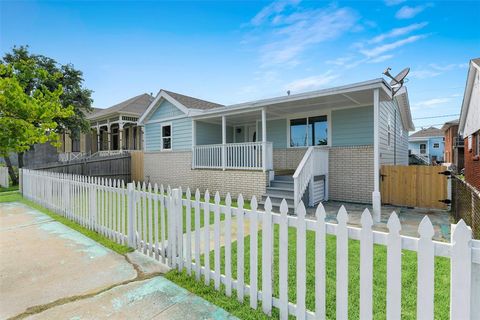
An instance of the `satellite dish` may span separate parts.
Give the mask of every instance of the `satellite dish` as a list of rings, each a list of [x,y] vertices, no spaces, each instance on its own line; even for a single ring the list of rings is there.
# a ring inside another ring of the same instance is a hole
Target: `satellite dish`
[[[394,77],[390,74],[390,72],[391,68],[389,66],[383,73],[383,74],[393,80],[390,81],[390,85],[392,88],[392,94],[394,95],[398,92],[405,82],[407,82],[406,76],[407,76],[410,70],[408,67],[404,69]]]

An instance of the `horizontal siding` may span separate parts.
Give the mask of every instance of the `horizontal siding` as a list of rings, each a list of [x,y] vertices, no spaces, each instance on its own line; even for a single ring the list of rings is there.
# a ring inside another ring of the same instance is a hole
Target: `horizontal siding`
[[[366,106],[368,107],[352,108],[332,111],[331,115],[332,127],[332,146],[350,146],[369,145],[373,144],[373,106]]]
[[[146,124],[145,127],[145,151],[160,151],[161,147],[160,141],[161,139],[161,135],[160,131],[161,125],[160,123],[154,123],[150,124]]]
[[[272,142],[273,148],[287,148],[287,119],[278,119],[276,120],[267,120],[267,141]],[[261,120],[258,124],[258,141],[262,141],[262,125]]]
[[[184,115],[184,113],[171,103],[169,101],[163,100],[152,114],[149,119],[149,121],[167,119],[172,117]]]
[[[177,119],[172,121],[173,138],[172,143],[172,148],[174,151],[187,150],[191,149],[192,145],[192,122],[191,118],[184,117],[186,118]]]
[[[392,101],[385,101],[380,103],[379,118],[379,136],[380,158],[380,163],[385,164],[408,165],[408,132],[404,129],[396,101]],[[388,123],[390,118],[390,122],[391,130],[390,145],[388,145]]]
[[[222,144],[222,125],[203,122],[197,121],[196,126],[196,141],[197,145]],[[233,126],[226,126],[226,140],[228,144],[233,142]]]

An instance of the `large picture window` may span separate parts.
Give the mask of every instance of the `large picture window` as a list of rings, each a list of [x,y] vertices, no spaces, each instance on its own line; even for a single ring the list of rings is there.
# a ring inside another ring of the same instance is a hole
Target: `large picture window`
[[[171,125],[163,125],[161,129],[162,137],[162,150],[171,150]]]
[[[309,146],[328,145],[328,129],[327,116],[318,116],[316,117],[310,117],[306,118],[294,119],[290,120],[290,147],[304,147]]]

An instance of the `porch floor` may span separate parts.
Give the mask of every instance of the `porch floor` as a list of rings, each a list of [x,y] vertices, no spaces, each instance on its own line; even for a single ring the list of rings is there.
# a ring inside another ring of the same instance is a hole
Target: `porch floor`
[[[428,215],[434,227],[435,233],[433,239],[440,241],[450,241],[450,225],[451,223],[449,211],[445,210],[401,207],[400,206],[382,205],[381,222],[374,225],[374,229],[380,231],[388,231],[387,224],[388,219],[391,213],[395,211],[399,217],[402,227],[400,234],[407,236],[418,237],[418,226],[425,215]],[[330,222],[336,222],[336,216],[341,206],[344,205],[349,215],[349,224],[355,226],[361,226],[361,215],[366,207],[372,212],[372,206],[368,204],[351,203],[347,202],[332,201],[322,202],[327,214],[326,220]],[[310,218],[314,218],[316,208],[307,208],[307,214]]]

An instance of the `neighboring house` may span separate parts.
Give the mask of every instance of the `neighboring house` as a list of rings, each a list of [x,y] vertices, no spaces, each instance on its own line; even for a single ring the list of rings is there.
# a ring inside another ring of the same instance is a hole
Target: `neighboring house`
[[[265,196],[270,196],[274,205],[279,205],[281,199],[285,198],[291,207],[301,199],[313,204],[327,199],[374,204],[374,212],[379,213],[380,205],[380,164],[408,164],[408,132],[414,129],[411,117],[407,91],[404,87],[393,99],[390,87],[382,78],[369,81],[328,89],[225,106],[168,91],[162,89],[140,119],[138,124],[145,127],[144,175],[146,180],[176,187],[218,191],[224,196],[229,191],[235,198],[240,193],[249,198],[254,195],[265,200]]]
[[[458,134],[459,119],[447,122],[443,125],[441,129],[444,133],[445,148],[444,149],[444,159],[445,165],[450,166],[456,171],[459,172],[464,166],[464,141],[461,135]]]
[[[459,126],[459,134],[463,136],[465,145],[464,152],[465,180],[479,190],[480,190],[480,58],[477,58],[470,61],[465,91],[461,110]]]
[[[420,163],[429,165],[444,162],[444,134],[442,130],[434,127],[423,129],[416,132],[409,136],[408,141],[408,147],[411,160],[410,162],[416,161]]]
[[[120,153],[131,150],[143,150],[143,134],[141,128],[137,126],[137,122],[140,116],[147,108],[154,98],[148,94],[142,94],[105,109],[96,109],[86,117],[91,123],[92,130],[89,134],[82,133],[78,135],[73,139],[67,134],[62,134],[62,146],[58,148],[60,161],[66,161],[92,155],[111,155]]]

